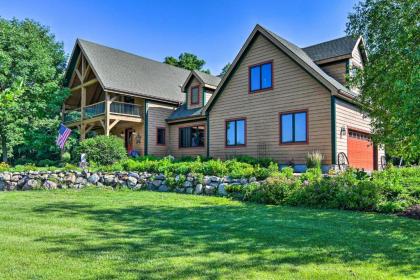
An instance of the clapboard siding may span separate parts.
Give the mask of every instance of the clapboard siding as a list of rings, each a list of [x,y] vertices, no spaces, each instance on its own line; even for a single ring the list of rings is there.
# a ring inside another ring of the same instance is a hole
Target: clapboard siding
[[[169,148],[168,153],[174,157],[195,156],[201,156],[205,157],[207,152],[206,148],[207,142],[207,129],[205,120],[198,121],[194,121],[186,123],[176,124],[169,124]],[[179,128],[184,127],[196,126],[197,125],[204,125],[205,127],[204,140],[205,138],[205,147],[183,148],[179,148]]]
[[[304,163],[307,153],[318,149],[324,155],[326,164],[331,163],[331,147],[330,92],[286,55],[261,35],[258,35],[248,52],[227,84],[210,111],[210,156],[218,158],[226,158],[236,155],[244,154],[256,157],[269,157],[284,163],[290,161],[297,163]],[[308,110],[309,144],[279,145],[279,113],[293,110]],[[252,94],[248,94],[248,66],[273,59],[273,90]],[[247,147],[233,148],[225,148],[225,119],[247,117]]]
[[[339,82],[343,84],[347,83],[346,82],[346,61],[344,60],[342,61],[341,61],[333,63],[323,66],[321,64],[321,69],[323,70],[329,75],[335,79]]]
[[[358,47],[354,49],[352,53],[352,64],[354,64],[359,67],[363,67],[364,65],[363,61],[359,47]]]
[[[168,118],[175,108],[174,107],[157,103],[149,102],[148,109],[148,154],[156,156],[166,156],[168,152],[169,131],[168,126],[165,120]],[[157,127],[166,127],[166,146],[157,145]]]

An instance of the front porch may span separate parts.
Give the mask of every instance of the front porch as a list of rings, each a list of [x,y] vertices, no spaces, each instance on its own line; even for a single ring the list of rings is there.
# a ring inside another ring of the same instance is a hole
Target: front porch
[[[114,135],[124,139],[126,148],[129,153],[134,152],[140,155],[144,154],[144,146],[142,143],[144,136],[145,100],[142,98],[117,92],[111,92],[104,90],[99,80],[81,52],[69,83],[71,94],[63,105],[62,112],[62,121],[68,128],[80,130],[80,140],[97,135]]]

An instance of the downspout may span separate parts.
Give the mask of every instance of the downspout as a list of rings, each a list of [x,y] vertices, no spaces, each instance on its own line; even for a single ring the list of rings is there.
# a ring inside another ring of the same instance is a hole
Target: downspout
[[[145,122],[144,127],[145,131],[144,136],[144,154],[145,156],[148,155],[148,104],[149,106],[148,101],[149,100],[145,100]]]

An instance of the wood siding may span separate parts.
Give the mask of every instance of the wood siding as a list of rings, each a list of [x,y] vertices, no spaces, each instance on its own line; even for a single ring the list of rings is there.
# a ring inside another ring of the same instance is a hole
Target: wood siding
[[[345,85],[346,83],[346,62],[345,60],[337,62],[327,64],[323,66],[323,65],[320,66],[322,70],[342,84]]]
[[[201,156],[205,157],[207,152],[207,128],[205,120],[197,121],[177,124],[169,124],[169,149],[168,153],[173,156],[178,158],[185,156]],[[205,125],[205,130],[204,134],[205,143],[204,147],[184,148],[179,148],[179,128],[184,127],[196,126],[197,125]]]
[[[169,115],[173,112],[175,108],[173,106],[156,103],[149,101],[148,106],[148,154],[161,157],[166,156],[168,153],[169,141],[168,137],[169,135],[168,130],[168,126],[165,120],[169,117]],[[162,127],[166,128],[166,145],[157,145],[157,127]]]
[[[214,92],[214,90],[206,88],[205,91],[205,98],[204,102],[205,101],[204,105],[206,105],[209,100]]]
[[[354,105],[348,103],[339,99],[336,99],[336,150],[337,154],[343,152],[348,156],[348,128],[370,133],[371,131],[370,120],[368,117],[364,117],[361,111]],[[378,160],[385,154],[385,150],[379,147],[378,152]],[[341,134],[341,129],[345,127],[345,133]]]
[[[325,157],[324,164],[331,163],[331,93],[315,79],[260,34],[253,43],[231,78],[227,83],[210,112],[210,156],[217,158],[226,158],[236,155],[249,155],[255,157],[270,157],[282,163],[294,162],[298,164],[305,163],[305,158],[308,152],[319,150]],[[279,145],[279,113],[297,110],[308,110],[309,144]],[[269,60],[273,60],[273,89],[259,93],[248,94],[248,66]],[[247,147],[225,148],[225,119],[246,117],[247,121]]]

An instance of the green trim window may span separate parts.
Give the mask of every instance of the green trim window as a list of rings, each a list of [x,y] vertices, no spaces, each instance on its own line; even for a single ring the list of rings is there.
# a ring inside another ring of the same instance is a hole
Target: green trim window
[[[204,125],[197,125],[199,126],[185,127],[179,128],[179,148],[189,148],[200,147],[204,147],[204,134],[205,129]]]

